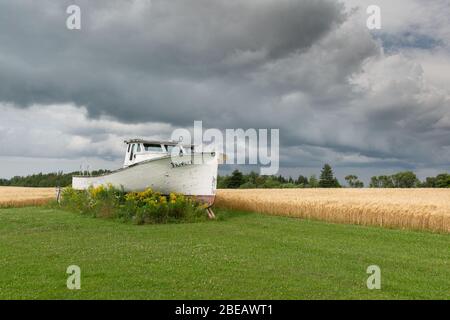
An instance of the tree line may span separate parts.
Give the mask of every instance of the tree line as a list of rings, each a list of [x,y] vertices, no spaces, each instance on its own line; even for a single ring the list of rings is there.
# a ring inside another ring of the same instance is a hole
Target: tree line
[[[296,178],[280,176],[274,176],[260,175],[255,172],[251,172],[248,174],[244,174],[238,170],[234,170],[230,175],[222,176],[218,176],[218,188],[227,189],[232,189],[275,188],[341,188],[341,185],[336,177],[330,165],[325,164],[321,172],[319,177],[312,175],[308,177],[300,175]],[[360,182],[363,185],[356,176],[349,176],[348,182],[359,186]]]
[[[335,176],[333,170],[329,164],[325,164],[322,169],[319,177],[312,175],[308,177],[300,175],[296,178],[279,176],[268,176],[260,175],[255,172],[244,174],[238,170],[233,171],[230,175],[218,176],[218,188],[227,189],[235,189],[240,188],[244,189],[261,188],[342,188],[341,184]],[[406,171],[388,175],[375,176],[371,178],[369,188],[450,188],[450,174],[445,173],[437,175],[436,177],[427,177],[424,181],[420,181],[414,172],[410,171]],[[346,175],[345,180],[349,188],[364,188],[364,183],[355,175]]]
[[[76,172],[64,173],[61,171],[54,173],[49,173],[45,174],[41,173],[25,176],[16,176],[10,179],[0,179],[0,186],[6,186],[29,187],[64,187],[71,186],[72,182],[72,176],[83,175],[98,175],[103,174],[109,172],[108,170],[96,170],[98,171],[86,172],[82,172],[78,171]]]
[[[414,173],[410,171],[401,172],[391,175],[385,175],[372,177],[370,183],[370,187],[375,188],[450,188],[450,174],[445,173],[437,175],[436,177],[427,177],[424,181],[420,181]]]
[[[342,188],[341,184],[335,176],[332,168],[329,164],[325,164],[322,169],[319,176],[313,175],[307,177],[299,174],[298,178],[278,176],[267,176],[252,172],[245,174],[238,170],[233,171],[230,175],[218,176],[218,188],[227,189],[236,189],[240,188],[244,189],[263,188]],[[445,173],[437,175],[436,177],[427,177],[424,181],[420,181],[412,171],[406,171],[389,175],[373,176],[370,181],[369,187],[374,188],[450,188],[450,174]],[[70,186],[72,182],[72,176],[77,175],[98,175],[111,172],[107,170],[98,170],[90,172],[79,172],[63,173],[62,171],[44,174],[42,173],[30,175],[24,177],[16,176],[10,179],[0,179],[0,186],[41,187],[63,187]],[[355,175],[347,175],[345,179],[347,186],[351,188],[364,188],[364,183]]]

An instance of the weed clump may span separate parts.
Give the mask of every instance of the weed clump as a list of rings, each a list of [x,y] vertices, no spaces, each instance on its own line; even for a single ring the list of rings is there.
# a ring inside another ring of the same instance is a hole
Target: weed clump
[[[187,222],[194,222],[206,219],[205,206],[192,199],[181,194],[172,193],[167,196],[149,189],[142,192],[135,192],[127,193],[110,185],[106,186],[92,187],[84,191],[75,190],[72,188],[67,188],[63,190],[60,204],[63,209],[94,217],[117,219],[126,222],[132,222],[136,224],[157,224]]]

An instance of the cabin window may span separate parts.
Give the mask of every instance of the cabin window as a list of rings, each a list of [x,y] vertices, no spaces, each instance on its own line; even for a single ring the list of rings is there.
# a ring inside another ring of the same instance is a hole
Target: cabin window
[[[129,153],[131,148],[131,144],[128,144],[128,148],[127,152]]]
[[[134,154],[136,147],[136,146],[137,145],[133,144],[131,149],[130,156],[129,160],[132,161],[133,159]]]
[[[137,152],[141,152],[141,144],[138,144],[137,147]]]
[[[174,147],[175,146],[169,145],[165,145],[165,147],[168,153],[171,153]]]
[[[145,151],[150,152],[161,152],[163,151],[161,147],[161,145],[155,144],[144,144],[144,147]]]

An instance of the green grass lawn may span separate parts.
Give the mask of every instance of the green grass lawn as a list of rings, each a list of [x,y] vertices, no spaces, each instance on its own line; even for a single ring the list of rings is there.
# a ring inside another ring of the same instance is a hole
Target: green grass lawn
[[[0,209],[0,299],[42,298],[59,299],[110,299],[348,299],[390,299],[429,298],[450,299],[450,235],[384,229],[358,226],[340,225],[247,213],[218,211],[220,220],[191,224],[151,225],[139,226],[107,220],[84,217],[77,214],[46,208]],[[382,274],[382,289],[370,291],[366,286],[366,270],[369,265],[380,265]],[[81,290],[71,291],[66,288],[66,268],[73,264],[81,267]]]

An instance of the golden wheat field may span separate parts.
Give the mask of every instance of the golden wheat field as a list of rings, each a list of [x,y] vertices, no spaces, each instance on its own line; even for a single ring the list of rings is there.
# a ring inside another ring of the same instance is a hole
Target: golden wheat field
[[[417,230],[429,230],[437,232],[450,232],[450,189],[254,189],[249,190],[218,190],[216,198],[216,206],[218,207],[292,217],[321,220],[336,223],[345,223]]]
[[[385,227],[418,230],[426,230],[450,233],[450,189],[241,189],[237,190],[218,190],[215,203],[215,207],[264,213],[283,216],[321,220],[336,223],[346,223],[364,225],[372,225]],[[17,207],[35,205],[41,205],[55,199],[55,188],[0,187],[0,207]]]
[[[46,203],[56,198],[55,188],[36,188],[14,187],[0,187],[0,207],[18,207],[34,205],[41,205]]]

